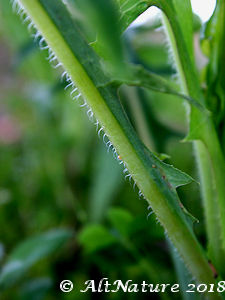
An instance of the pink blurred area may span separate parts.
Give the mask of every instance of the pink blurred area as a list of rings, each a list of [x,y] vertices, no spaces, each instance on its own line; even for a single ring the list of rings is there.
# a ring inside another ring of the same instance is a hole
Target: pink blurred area
[[[15,143],[19,141],[21,137],[21,129],[17,120],[13,117],[7,114],[1,113],[0,114],[0,143],[3,144],[7,145]]]

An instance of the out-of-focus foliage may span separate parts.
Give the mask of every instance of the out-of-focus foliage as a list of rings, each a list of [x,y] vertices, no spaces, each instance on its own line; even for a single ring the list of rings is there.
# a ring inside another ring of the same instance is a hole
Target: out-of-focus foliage
[[[23,265],[18,278],[15,272],[9,289],[5,283],[1,290],[1,299],[22,299],[38,300],[47,299],[92,299],[91,293],[82,294],[78,292],[86,280],[107,277],[112,281],[118,279],[125,280],[172,283],[177,282],[169,249],[162,229],[148,209],[143,199],[137,201],[137,190],[133,190],[129,182],[124,180],[122,169],[101,140],[96,138],[95,126],[89,122],[85,111],[72,101],[68,93],[64,91],[65,83],[59,80],[60,74],[51,68],[45,58],[47,54],[39,51],[38,45],[32,42],[26,28],[12,11],[10,4],[3,0],[0,4],[0,90],[0,260],[1,264],[0,283],[13,260],[21,259]],[[182,144],[177,142],[185,136],[186,128],[183,100],[171,95],[157,94],[157,102],[155,92],[133,87],[122,87],[120,91],[122,101],[137,132],[146,145],[151,144],[152,149],[160,153],[168,153],[174,165],[196,178],[190,144]],[[130,61],[142,64],[159,75],[166,75],[169,80],[174,74],[174,68],[168,56],[160,21],[146,27],[130,28],[125,32],[123,43],[130,45]],[[202,215],[197,186],[194,182],[189,188],[183,187],[178,190],[187,208],[191,210],[198,219],[202,220]],[[76,288],[68,295],[62,293],[59,288],[59,282],[65,278],[73,281]],[[197,234],[205,243],[205,238],[202,225],[195,225]],[[158,296],[167,299],[180,299],[180,294]],[[111,298],[122,299],[125,295],[116,293]],[[144,299],[145,295],[132,295],[132,299]],[[43,243],[44,248],[40,254],[37,247]],[[55,232],[55,240],[51,238],[51,232]],[[98,33],[104,39],[105,33]],[[103,300],[109,295],[102,295]]]

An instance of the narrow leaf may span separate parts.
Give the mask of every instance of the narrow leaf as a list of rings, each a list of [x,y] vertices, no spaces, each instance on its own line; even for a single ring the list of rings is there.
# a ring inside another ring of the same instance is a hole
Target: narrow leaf
[[[119,153],[126,167],[130,172],[142,192],[148,200],[163,226],[183,257],[189,264],[191,270],[198,280],[202,282],[208,283],[213,281],[213,277],[202,250],[197,241],[182,209],[179,204],[179,199],[177,194],[173,187],[168,184],[168,180],[162,176],[159,169],[151,167],[154,161],[151,156],[147,156],[143,145],[137,136],[126,115],[117,96],[117,90],[112,86],[104,86],[108,79],[103,72],[99,59],[88,45],[74,22],[62,2],[58,0],[35,0],[31,2],[28,0],[19,0],[23,5],[31,16],[38,28],[44,35],[49,45],[54,51],[56,55],[70,75],[72,80],[77,86],[80,92],[94,112],[95,116],[116,148],[117,153]]]
[[[30,238],[18,245],[10,255],[0,274],[0,287],[6,287],[10,286],[20,279],[28,269],[40,260],[48,256],[53,253],[57,250],[71,238],[73,234],[70,230],[66,229],[55,229],[35,237]]]
[[[91,222],[100,222],[104,217],[107,209],[115,197],[120,187],[122,177],[121,174],[121,169],[117,162],[114,158],[110,156],[106,149],[104,144],[97,149],[97,153],[94,156],[94,164],[92,178],[93,178],[89,196],[90,218]]]

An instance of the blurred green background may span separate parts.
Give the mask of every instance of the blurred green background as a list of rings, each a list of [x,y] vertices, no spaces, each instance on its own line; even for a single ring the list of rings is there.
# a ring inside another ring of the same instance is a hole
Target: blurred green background
[[[135,284],[144,280],[149,283],[178,283],[171,253],[163,231],[144,199],[139,197],[137,189],[129,181],[124,179],[123,169],[96,133],[96,128],[89,120],[84,109],[71,99],[69,91],[65,91],[65,82],[60,82],[60,73],[51,67],[46,59],[47,53],[39,50],[38,45],[34,43],[18,16],[13,13],[9,1],[1,0],[0,5],[0,245],[0,277],[1,299],[40,300],[65,299],[145,299],[149,295],[138,293],[80,293],[79,289],[83,288],[85,280],[92,279],[99,280],[105,276],[112,282],[118,279],[125,281],[132,279]],[[149,142],[154,151],[166,153],[171,157],[166,160],[197,179],[195,164],[190,144],[180,143],[186,132],[185,109],[182,100],[173,96],[167,96],[135,88],[123,87],[120,93],[124,105],[134,126],[142,139]],[[175,72],[167,53],[167,48],[159,21],[140,27],[130,27],[123,38],[129,46],[131,60],[143,64],[152,71],[172,78]],[[184,204],[201,222],[195,225],[195,230],[204,245],[205,241],[198,184],[193,184],[178,189]],[[63,279],[70,279],[74,284],[74,290],[70,293],[60,292],[59,285]],[[154,299],[181,299],[181,294],[150,295]]]

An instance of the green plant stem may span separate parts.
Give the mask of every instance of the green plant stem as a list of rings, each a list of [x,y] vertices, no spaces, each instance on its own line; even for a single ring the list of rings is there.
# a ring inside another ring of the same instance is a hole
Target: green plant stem
[[[220,232],[219,220],[218,206],[216,200],[217,195],[216,194],[216,188],[213,176],[212,175],[212,166],[210,166],[210,160],[208,152],[204,144],[200,141],[196,141],[194,145],[195,149],[195,153],[197,160],[200,178],[200,181],[204,183],[204,185],[201,185],[201,190],[204,208],[207,232],[209,244],[209,254],[215,264],[221,266],[221,274],[223,270],[224,263],[220,265],[221,258],[225,255],[224,254],[221,248],[221,242],[218,238],[218,232]]]
[[[213,218],[206,217],[207,229],[211,228],[207,235],[212,234],[217,231],[216,236],[212,236],[209,238],[209,242],[214,241],[210,246],[213,250],[216,265],[218,269],[223,268],[224,256],[222,249],[225,244],[225,221],[224,217],[225,205],[225,186],[224,182],[225,166],[223,155],[213,123],[210,117],[205,116],[194,108],[192,109],[190,118],[194,118],[198,120],[199,125],[196,129],[191,128],[193,134],[189,138],[194,140],[195,151],[201,176],[204,169],[208,171],[201,178],[202,196],[203,194],[205,204],[211,202]],[[182,85],[183,91],[192,97],[202,102],[204,102],[195,68],[191,60],[188,56],[187,47],[185,50],[185,42],[180,38],[181,34],[179,30],[179,24],[177,24],[175,19],[167,11],[168,15],[163,17],[164,23],[167,30],[180,78]],[[209,154],[209,160],[205,159],[202,148],[196,140],[202,140]],[[216,218],[219,224],[214,224],[214,219]],[[212,188],[215,182],[215,189]],[[196,137],[194,131],[196,131]]]
[[[36,25],[39,31],[42,33],[49,45],[65,68],[93,111],[118,152],[122,158],[137,184],[151,205],[159,220],[166,230],[169,237],[177,249],[191,272],[199,282],[207,284],[215,282],[210,268],[203,252],[193,233],[187,225],[187,223],[181,216],[181,214],[170,205],[168,200],[160,189],[158,184],[150,177],[142,158],[139,157],[143,154],[130,142],[129,134],[122,129],[120,124],[104,100],[102,95],[97,88],[64,39],[60,32],[46,12],[39,0],[20,0],[23,6]],[[220,299],[220,295],[214,294],[213,297],[209,295],[212,300]],[[166,189],[166,184],[162,180],[162,184]]]

